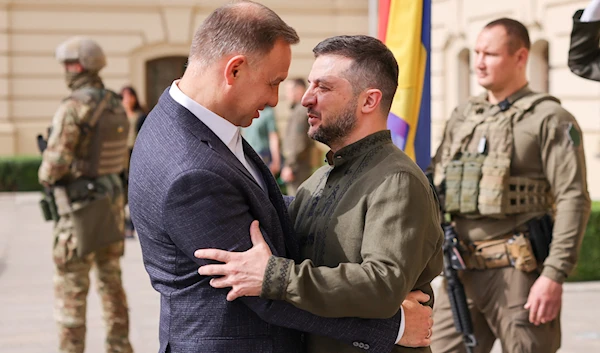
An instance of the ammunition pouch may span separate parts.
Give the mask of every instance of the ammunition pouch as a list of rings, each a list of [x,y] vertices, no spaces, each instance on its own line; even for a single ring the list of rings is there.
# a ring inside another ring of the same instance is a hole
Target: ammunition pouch
[[[553,202],[548,182],[544,180],[540,180],[523,177],[510,177],[510,157],[498,154],[487,155],[481,154],[464,153],[461,157],[448,163],[445,171],[446,181],[445,208],[447,212],[473,218],[482,217],[504,218],[506,215],[531,212],[541,212],[549,210]]]
[[[92,252],[124,239],[124,233],[113,212],[111,198],[117,193],[122,193],[122,187],[118,176],[110,175],[94,179],[79,179],[63,187],[54,187],[54,194],[59,216],[69,216],[77,239],[77,256],[82,257]]]
[[[449,163],[446,168],[445,175],[446,176],[445,183],[446,188],[444,198],[445,207],[446,212],[451,213],[456,213],[460,212],[460,200],[463,170],[463,161],[459,159],[460,160],[454,160]]]
[[[507,199],[508,180],[510,176],[510,167],[511,161],[509,157],[495,154],[490,154],[484,160],[482,168],[482,177],[480,181],[480,192],[478,200],[479,212],[483,215],[500,215],[507,214],[508,210],[506,209]]]
[[[39,203],[40,208],[45,221],[51,221],[58,222],[59,217],[56,204],[53,196],[51,191],[47,191],[49,192],[44,193],[42,198]]]
[[[503,238],[487,241],[475,242],[469,246],[462,246],[462,250],[461,254],[468,270],[481,270],[499,268],[512,266],[519,270],[526,272],[531,272],[537,269],[537,262],[535,258],[531,244],[526,234],[522,233],[516,233],[518,234],[501,237]]]
[[[482,177],[482,172],[483,162],[486,156],[482,154],[471,154],[467,153],[462,155],[463,165],[463,174],[461,183],[460,202],[460,214],[467,214],[476,213],[478,210],[478,199],[480,192],[480,181]]]

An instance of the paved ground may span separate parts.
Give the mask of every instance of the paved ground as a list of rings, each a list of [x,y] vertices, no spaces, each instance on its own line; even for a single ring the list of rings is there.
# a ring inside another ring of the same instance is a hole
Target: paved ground
[[[37,353],[56,352],[57,339],[52,310],[53,297],[52,284],[53,265],[51,258],[51,224],[43,222],[37,204],[38,194],[21,194],[0,194],[0,351],[16,353]],[[139,243],[135,240],[127,242],[126,254],[122,261],[124,280],[130,306],[132,344],[137,352],[156,352],[158,348],[158,337],[159,296],[151,287],[142,263]],[[561,353],[600,352],[600,325],[597,320],[600,315],[600,282],[581,284],[566,284],[565,289],[565,300],[562,318],[564,335]],[[95,290],[95,283],[93,275],[88,306],[88,321],[87,353],[104,353],[103,345],[104,333],[99,300]],[[496,347],[493,353],[501,353],[500,349]]]

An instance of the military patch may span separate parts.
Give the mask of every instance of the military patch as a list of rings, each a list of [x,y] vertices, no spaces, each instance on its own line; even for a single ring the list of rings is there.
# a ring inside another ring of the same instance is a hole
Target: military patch
[[[581,137],[579,132],[572,122],[567,125],[567,134],[569,138],[569,139],[573,146],[577,147],[580,145],[581,141]]]

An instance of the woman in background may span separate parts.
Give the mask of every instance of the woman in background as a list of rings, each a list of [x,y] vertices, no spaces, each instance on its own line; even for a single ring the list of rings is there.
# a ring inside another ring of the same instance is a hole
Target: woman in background
[[[122,104],[126,112],[130,125],[128,140],[129,156],[130,156],[138,133],[146,117],[146,113],[139,102],[137,93],[132,86],[126,86],[121,89],[120,94],[122,98]],[[125,238],[134,238],[134,227],[130,217],[128,204],[125,205]],[[127,187],[128,182],[128,167],[124,179]]]

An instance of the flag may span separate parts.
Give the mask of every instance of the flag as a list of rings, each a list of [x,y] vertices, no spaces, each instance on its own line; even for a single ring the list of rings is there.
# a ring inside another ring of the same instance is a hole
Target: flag
[[[430,134],[431,128],[430,105],[430,44],[431,22],[431,0],[379,0],[379,14],[378,36],[381,41],[385,43],[393,53],[399,65],[399,85],[391,107],[387,125],[391,131],[393,143],[400,148],[424,170],[430,164]]]

